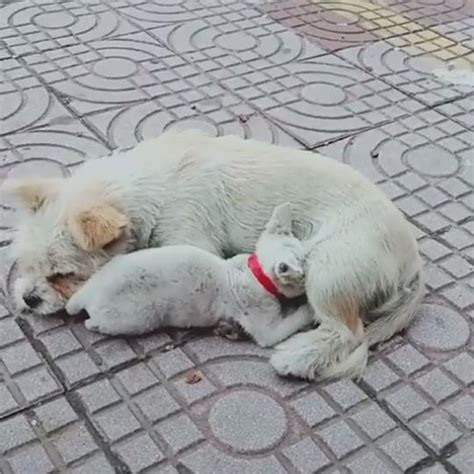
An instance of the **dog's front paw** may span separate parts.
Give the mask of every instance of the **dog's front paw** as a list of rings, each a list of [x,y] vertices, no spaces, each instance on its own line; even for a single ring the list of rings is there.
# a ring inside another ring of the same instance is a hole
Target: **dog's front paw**
[[[100,333],[101,331],[99,325],[94,321],[90,318],[85,321],[85,326],[87,330]]]
[[[240,325],[234,321],[226,320],[224,321],[220,321],[213,331],[214,335],[222,337],[232,341],[244,340],[248,339],[248,336]]]

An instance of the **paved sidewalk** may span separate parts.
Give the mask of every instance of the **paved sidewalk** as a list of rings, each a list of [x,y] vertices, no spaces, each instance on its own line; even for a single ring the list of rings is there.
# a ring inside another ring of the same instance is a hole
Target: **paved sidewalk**
[[[0,304],[0,473],[78,472],[92,474],[149,472],[190,474],[351,472],[355,473],[418,472],[474,472],[474,369],[473,346],[474,286],[473,270],[474,248],[474,3],[470,0],[333,0],[243,1],[221,0],[0,0],[0,182],[8,177],[69,175],[78,164],[155,135],[170,127],[200,127],[214,134],[234,134],[326,153],[357,168],[382,187],[415,224],[426,265],[430,293],[411,329],[376,352],[362,382],[338,381],[323,385],[279,379],[266,362],[268,353],[250,343],[234,343],[195,333],[158,334],[134,339],[109,339],[88,333],[81,324],[57,318],[14,319],[8,297],[11,261],[8,255],[16,214],[7,202],[0,203],[0,275],[3,279]],[[188,383],[195,370],[203,377],[196,383]]]

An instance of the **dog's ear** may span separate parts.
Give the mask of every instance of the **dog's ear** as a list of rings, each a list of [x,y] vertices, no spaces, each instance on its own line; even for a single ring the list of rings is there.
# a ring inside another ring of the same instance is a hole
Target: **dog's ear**
[[[19,180],[8,180],[3,183],[2,189],[11,194],[20,200],[20,204],[27,209],[33,212],[37,212],[46,202],[50,198],[51,198],[58,189],[63,179],[61,178],[31,178],[33,179]]]
[[[292,231],[292,217],[291,206],[288,202],[280,205],[275,208],[270,219],[267,224],[265,229],[267,233],[271,234],[284,235],[291,235]]]
[[[73,237],[79,246],[87,251],[103,249],[114,244],[123,239],[127,232],[129,224],[127,216],[110,204],[105,203],[79,209],[69,217],[69,228]]]

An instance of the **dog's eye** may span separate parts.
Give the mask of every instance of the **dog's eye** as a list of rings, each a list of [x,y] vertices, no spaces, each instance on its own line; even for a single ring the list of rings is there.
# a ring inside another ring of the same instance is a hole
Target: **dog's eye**
[[[289,266],[285,263],[280,263],[279,266],[279,271],[280,273],[284,273],[288,272],[289,268]]]
[[[46,279],[49,283],[53,283],[53,284],[63,279],[65,279],[73,277],[75,274],[72,272],[69,272],[65,273],[54,273],[48,276]]]

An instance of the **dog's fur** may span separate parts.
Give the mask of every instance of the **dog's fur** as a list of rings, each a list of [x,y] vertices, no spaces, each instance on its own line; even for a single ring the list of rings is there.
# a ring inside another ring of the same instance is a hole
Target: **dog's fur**
[[[167,326],[184,328],[213,326],[221,320],[235,320],[260,346],[269,347],[283,340],[314,320],[309,305],[302,305],[293,314],[283,317],[280,301],[257,281],[248,264],[249,255],[242,254],[227,260],[198,248],[187,245],[171,246],[143,250],[116,257],[97,272],[71,297],[66,306],[67,313],[74,315],[85,309],[89,316],[84,325],[90,330],[112,335],[132,335],[141,334]],[[257,243],[256,255],[265,274],[270,277],[282,296],[292,298],[304,294],[304,249],[302,243],[292,235],[290,206],[286,204],[276,208],[269,222]]]
[[[317,329],[295,335],[279,346],[271,361],[279,373],[296,375],[312,379],[344,375],[357,376],[365,366],[368,346],[387,339],[408,325],[423,294],[420,258],[411,226],[386,196],[374,185],[348,166],[314,153],[285,148],[231,136],[211,138],[196,132],[166,132],[155,140],[143,142],[133,149],[110,157],[85,163],[72,178],[50,182],[39,181],[21,183],[15,187],[27,210],[16,243],[20,279],[16,289],[19,298],[30,295],[37,296],[34,310],[42,315],[61,309],[77,287],[114,255],[143,248],[177,244],[191,244],[218,255],[233,255],[252,251],[275,206],[288,201],[294,205],[295,235],[302,240],[307,253],[306,290],[308,300],[320,325]]]

